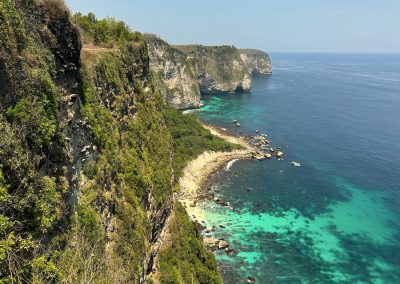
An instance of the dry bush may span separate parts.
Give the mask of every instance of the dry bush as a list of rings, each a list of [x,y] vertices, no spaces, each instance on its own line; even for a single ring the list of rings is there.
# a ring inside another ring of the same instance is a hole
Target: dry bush
[[[70,12],[64,1],[65,0],[34,0],[35,4],[42,7],[49,12],[49,15],[54,16],[64,16],[70,14]]]

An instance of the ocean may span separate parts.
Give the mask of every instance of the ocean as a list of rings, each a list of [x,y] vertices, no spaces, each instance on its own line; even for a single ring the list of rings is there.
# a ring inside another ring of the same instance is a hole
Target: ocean
[[[273,75],[255,77],[251,93],[202,96],[204,107],[196,111],[202,121],[222,127],[232,134],[255,135],[256,130],[268,135],[272,148],[280,147],[285,154],[283,160],[272,159],[263,161],[243,160],[232,162],[211,178],[212,191],[223,200],[230,203],[231,208],[223,207],[209,201],[200,205],[204,210],[207,226],[216,228],[212,236],[227,239],[234,250],[233,256],[218,250],[217,255],[225,283],[245,283],[248,276],[254,277],[257,283],[400,283],[400,55],[302,54],[272,54]],[[291,161],[299,162],[302,167],[292,167]],[[234,126],[232,120],[239,120],[240,128]]]

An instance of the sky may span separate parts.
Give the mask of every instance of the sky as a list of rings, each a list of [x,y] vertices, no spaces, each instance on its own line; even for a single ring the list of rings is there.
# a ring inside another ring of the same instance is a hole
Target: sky
[[[400,0],[64,0],[73,12],[87,13],[91,11],[99,18],[111,16],[124,21],[134,30],[158,34],[162,38],[173,44],[190,44],[197,43],[207,45],[219,45],[223,44],[234,45],[241,48],[255,48],[271,52],[322,52],[355,53],[400,53]]]

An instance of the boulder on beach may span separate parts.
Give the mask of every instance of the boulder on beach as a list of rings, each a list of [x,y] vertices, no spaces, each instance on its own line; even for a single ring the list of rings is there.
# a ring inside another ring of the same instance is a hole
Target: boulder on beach
[[[276,157],[280,158],[283,157],[284,153],[281,151],[277,151],[276,153]]]
[[[226,241],[222,239],[220,239],[218,243],[218,249],[222,250],[227,248],[229,247],[229,243]]]
[[[261,152],[255,152],[257,153],[253,153],[252,156],[253,158],[258,160],[262,160],[266,158],[265,154]]]
[[[225,250],[226,254],[230,256],[234,256],[235,254],[235,250],[231,248],[227,247],[229,248],[225,248]]]
[[[217,249],[220,241],[219,240],[212,237],[206,237],[204,238],[203,239],[203,243],[205,247],[210,249],[214,251],[215,250]]]
[[[193,221],[195,225],[199,231],[203,231],[203,230],[207,229],[207,227],[199,222],[197,221]]]
[[[229,207],[229,202],[226,202],[220,199],[217,201],[215,201],[217,204],[225,207]]]

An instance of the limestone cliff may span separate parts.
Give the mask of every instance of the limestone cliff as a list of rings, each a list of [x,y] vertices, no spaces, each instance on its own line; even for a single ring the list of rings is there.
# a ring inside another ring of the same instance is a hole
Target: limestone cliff
[[[146,39],[148,43],[150,62],[150,68],[153,72],[156,85],[168,102],[173,106],[179,109],[184,109],[198,107],[200,103],[200,93],[209,94],[244,92],[250,91],[252,86],[252,75],[271,74],[272,68],[270,60],[267,53],[261,51],[250,49],[238,49],[232,46],[213,46],[191,45],[171,45],[154,35],[147,35]]]
[[[244,64],[248,70],[248,72],[254,75],[267,75],[272,73],[272,65],[269,57],[267,53],[265,52],[253,49],[240,49],[239,52],[240,52],[240,56]]]
[[[197,81],[197,77],[194,69],[187,60],[187,55],[179,50],[173,47],[166,42],[154,35],[147,34],[146,37],[148,44],[150,60],[150,67],[153,72],[154,78],[154,82],[157,88],[171,105],[179,109],[186,109],[199,107],[200,101],[200,90]]]
[[[201,92],[206,94],[232,92],[250,91],[251,87],[251,76],[241,59],[238,49],[232,46],[213,46],[191,45],[187,45],[183,46],[176,46],[174,47],[183,52],[187,55],[187,59],[194,67],[195,72],[196,72]]]

